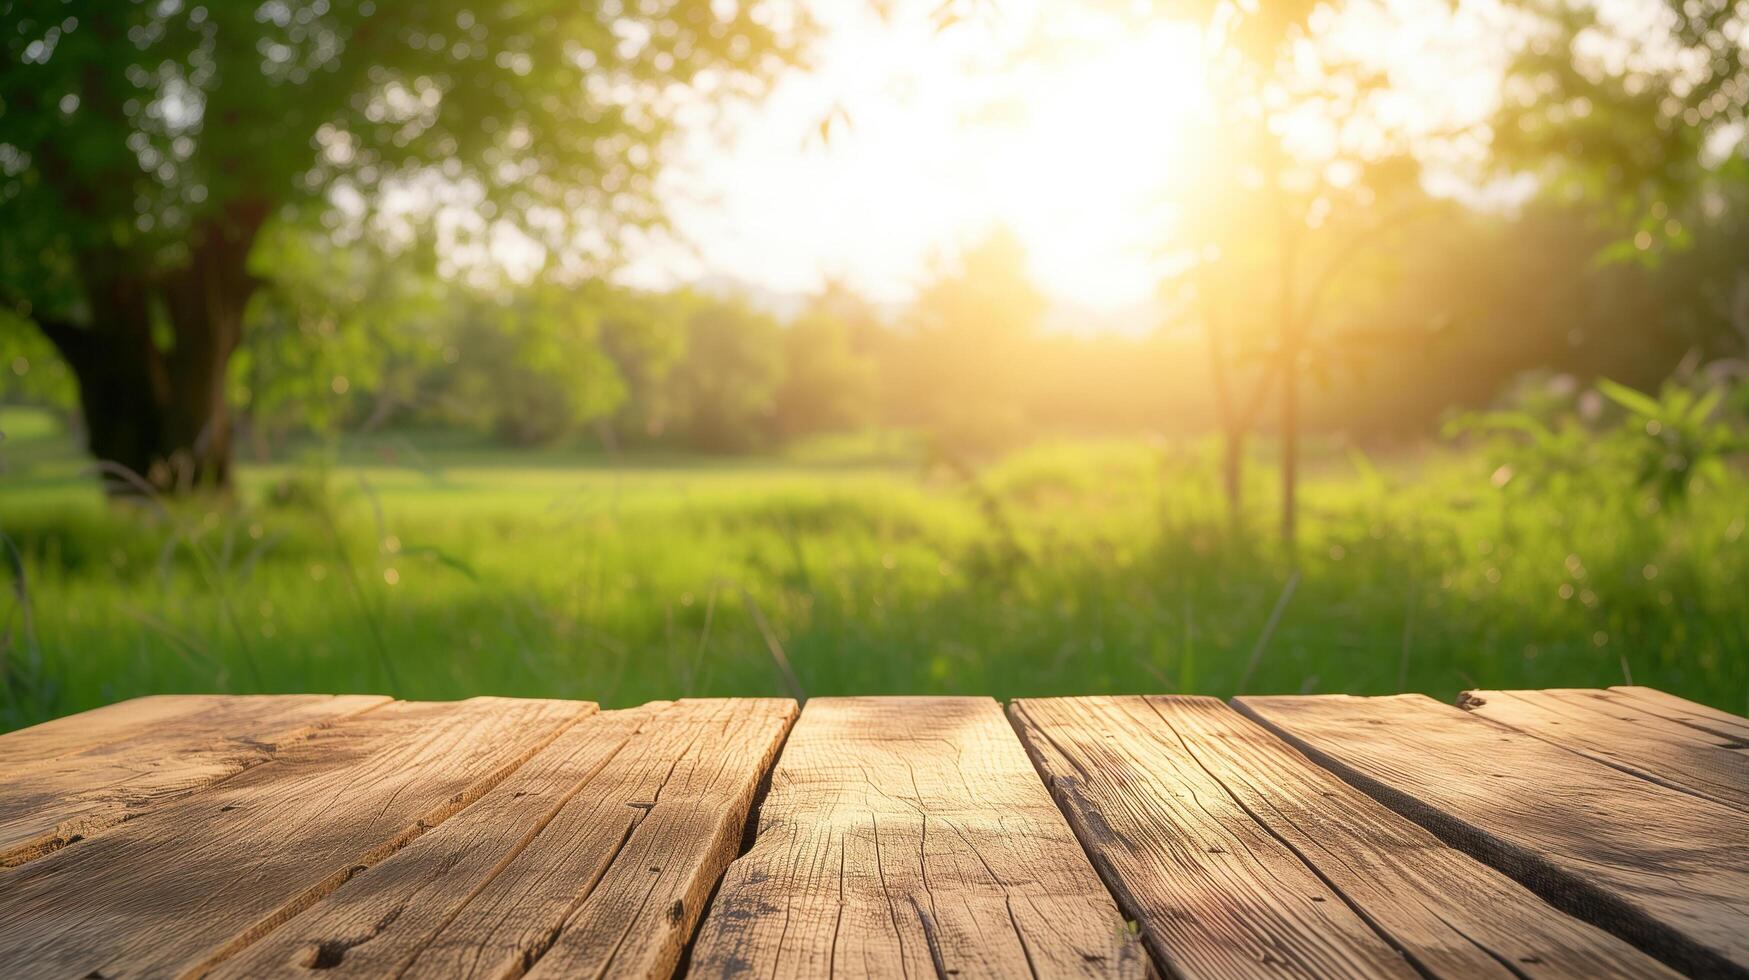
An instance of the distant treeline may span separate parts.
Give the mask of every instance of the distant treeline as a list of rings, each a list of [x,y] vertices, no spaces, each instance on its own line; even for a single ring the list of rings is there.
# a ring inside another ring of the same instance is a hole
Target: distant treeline
[[[322,236],[285,231],[259,246],[256,259],[273,277],[249,309],[245,343],[230,367],[244,453],[269,454],[298,434],[411,424],[471,427],[519,445],[581,440],[726,452],[759,450],[807,435],[882,427],[917,429],[955,451],[990,449],[1045,433],[1199,433],[1214,425],[1209,360],[1195,305],[1162,300],[1160,319],[1125,335],[1045,331],[1046,298],[1026,279],[1024,254],[1011,238],[998,233],[944,266],[909,306],[895,315],[841,287],[829,287],[785,322],[742,297],[693,291],[641,292],[601,284],[470,287],[414,270],[410,262],[333,244]],[[1729,206],[1687,242],[1646,256],[1609,259],[1610,237],[1579,211],[1541,203],[1509,217],[1436,201],[1431,216],[1407,227],[1334,294],[1305,393],[1307,427],[1372,440],[1397,440],[1431,432],[1452,409],[1487,404],[1523,372],[1540,369],[1651,387],[1686,355],[1740,356],[1749,333],[1749,225]],[[0,396],[73,410],[72,386],[49,347],[14,329]],[[1255,336],[1267,338],[1267,310],[1257,310]]]

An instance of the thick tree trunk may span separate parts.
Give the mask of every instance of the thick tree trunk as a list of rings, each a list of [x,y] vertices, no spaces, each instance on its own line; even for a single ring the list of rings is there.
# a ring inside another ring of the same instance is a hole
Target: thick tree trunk
[[[148,277],[136,257],[115,253],[86,255],[82,269],[92,321],[86,326],[39,320],[39,325],[59,349],[78,383],[89,451],[97,459],[106,493],[119,497],[230,490],[233,426],[225,391],[228,360],[240,341],[244,308],[256,285],[246,272],[247,255],[265,212],[251,210],[203,225],[191,238],[188,265],[170,272]]]
[[[111,496],[126,497],[229,489],[232,423],[222,389],[229,350],[223,356],[179,357],[158,349],[152,342],[150,323],[128,325],[117,317],[104,328],[72,329],[73,340],[58,343],[78,385],[88,451],[97,460],[105,489]]]

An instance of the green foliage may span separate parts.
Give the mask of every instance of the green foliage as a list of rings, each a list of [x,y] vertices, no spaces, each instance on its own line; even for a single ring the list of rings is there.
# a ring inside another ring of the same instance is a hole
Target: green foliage
[[[1598,4],[1576,0],[1518,0],[1513,6],[1531,15],[1531,28],[1511,67],[1499,116],[1491,126],[1495,161],[1505,169],[1527,169],[1542,176],[1547,192],[1587,199],[1620,235],[1615,257],[1646,254],[1657,241],[1683,245],[1690,224],[1705,217],[1690,208],[1716,180],[1742,181],[1743,123],[1749,116],[1749,57],[1741,40],[1746,20],[1736,0],[1671,0],[1647,6]]]
[[[356,346],[299,344],[331,322],[359,268],[330,268],[338,282],[285,282],[264,316],[266,349],[230,380],[228,359],[245,342],[248,304],[281,263],[249,264],[258,240],[281,226],[322,232],[333,246],[358,245],[415,255],[447,277],[473,281],[493,275],[503,242],[520,243],[525,266],[561,270],[572,283],[614,267],[625,231],[662,223],[655,190],[676,116],[723,106],[763,91],[777,69],[795,59],[811,29],[805,13],[786,0],[571,3],[545,0],[464,7],[411,0],[277,0],[231,3],[0,0],[0,303],[42,330],[79,382],[89,451],[101,461],[111,493],[218,491],[229,484],[234,429],[227,387],[259,397],[257,437],[294,409],[318,427],[331,424],[334,408],[311,382],[347,393],[334,360],[363,375],[384,369],[374,422],[403,394],[385,366],[407,350],[360,337]],[[601,383],[580,399],[552,387],[579,375],[604,379],[599,355],[562,367],[584,351],[523,318],[510,347],[533,358],[523,408],[554,410],[554,418],[500,423],[520,439],[541,439],[600,409]]]
[[[366,420],[357,400],[368,393],[382,410],[416,401],[420,374],[440,361],[446,348],[441,331],[445,289],[404,262],[360,247],[344,248],[308,231],[284,226],[270,230],[257,245],[251,262],[268,285],[253,300],[245,324],[248,342],[232,360],[230,374],[233,403],[245,413],[262,449],[291,432],[333,433],[342,423]]]
[[[1461,415],[1447,425],[1447,436],[1480,435],[1487,441],[1489,459],[1497,463],[1492,483],[1519,496],[1601,495],[1624,503],[1639,501],[1641,511],[1652,513],[1683,508],[1696,486],[1726,482],[1729,457],[1749,447],[1729,423],[1715,416],[1728,391],[1720,386],[1702,390],[1670,380],[1657,398],[1608,379],[1599,379],[1589,412],[1577,411],[1570,383],[1561,394],[1548,385],[1532,385],[1515,407]],[[1626,416],[1614,425],[1601,424],[1600,399],[1606,399],[1625,410]]]
[[[612,359],[627,390],[627,397],[612,419],[617,429],[635,437],[654,439],[663,433],[673,410],[671,394],[664,381],[687,348],[688,314],[694,298],[684,293],[661,294],[655,293],[615,292],[602,312],[601,339],[604,352]]]
[[[853,431],[873,422],[876,405],[877,362],[853,347],[850,325],[823,308],[807,312],[783,330],[783,381],[775,394],[774,405],[778,427],[786,438],[836,431]]]
[[[1728,424],[1714,417],[1727,391],[1719,386],[1703,391],[1668,381],[1656,398],[1607,379],[1598,380],[1598,391],[1628,411],[1624,438],[1630,443],[1638,487],[1666,507],[1685,505],[1695,484],[1720,483],[1727,477],[1726,461],[1731,455],[1749,449],[1749,445]]]
[[[38,405],[70,413],[76,401],[77,392],[72,376],[53,347],[27,320],[0,306],[0,350],[5,352],[0,358],[0,403]]]
[[[579,292],[551,286],[521,291],[511,299],[476,297],[461,305],[454,344],[457,354],[447,398],[455,405],[465,406],[467,417],[487,425],[499,437],[516,446],[550,442],[612,412],[625,397],[625,387],[614,363],[599,345],[599,311]]]
[[[695,86],[707,99],[726,100],[760,91],[776,66],[792,58],[808,29],[791,8],[765,2],[638,5],[538,2],[461,6],[394,0],[276,0],[263,4],[41,2],[0,2],[0,43],[7,68],[0,76],[0,201],[8,231],[0,250],[0,283],[39,309],[69,307],[96,253],[119,250],[142,270],[188,262],[190,237],[205,221],[246,208],[271,213],[285,207],[320,214],[330,228],[369,229],[358,212],[376,213],[394,188],[465,189],[444,199],[476,212],[475,234],[506,223],[561,253],[578,252],[577,232],[650,224],[660,217],[653,194],[674,107],[672,86]]]
[[[690,444],[709,451],[744,450],[758,446],[770,437],[784,368],[780,326],[774,318],[754,310],[746,301],[736,298],[717,299],[698,297],[686,320],[685,349],[664,382],[669,413],[668,428]]]
[[[18,597],[0,593],[1,668],[0,725],[13,726],[135,695],[165,691],[383,691],[432,700],[488,694],[590,698],[614,707],[662,697],[782,695],[783,682],[740,594],[751,594],[809,694],[942,693],[1014,696],[1152,692],[1232,694],[1289,569],[1271,546],[1228,528],[1203,443],[1062,443],[1025,450],[977,472],[977,485],[919,476],[916,464],[787,463],[424,448],[445,478],[383,463],[368,439],[349,439],[326,485],[297,506],[251,507],[281,478],[314,479],[306,467],[247,467],[233,508],[105,508],[91,485],[47,464],[0,483],[0,532],[16,544],[35,634],[27,643]],[[1462,688],[1650,684],[1740,713],[1749,707],[1749,641],[1741,628],[1749,491],[1742,479],[1693,488],[1687,506],[1649,521],[1595,486],[1570,493],[1521,493],[1499,508],[1482,455],[1432,453],[1408,461],[1374,457],[1377,477],[1355,480],[1341,454],[1321,459],[1308,480],[1299,585],[1261,659],[1252,691],[1366,694],[1418,690],[1448,701]],[[1027,560],[995,562],[1013,544]]]

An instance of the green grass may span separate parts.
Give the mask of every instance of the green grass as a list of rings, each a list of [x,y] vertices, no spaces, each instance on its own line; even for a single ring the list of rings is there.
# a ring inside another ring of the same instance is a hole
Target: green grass
[[[859,443],[760,460],[593,456],[574,452],[518,453],[414,434],[348,443],[324,478],[309,464],[245,467],[235,504],[221,508],[104,505],[64,436],[42,427],[0,445],[0,529],[17,552],[22,579],[0,603],[0,727],[14,727],[134,695],[184,691],[381,691],[419,699],[491,694],[585,698],[616,706],[672,696],[786,694],[773,647],[782,650],[806,694],[935,692],[1013,696],[1106,692],[1234,693],[1294,565],[1274,542],[1272,473],[1257,466],[1245,527],[1233,529],[1216,492],[1210,447],[1113,442],[1039,446],[986,466],[971,485]],[[1599,686],[1633,679],[1739,713],[1749,707],[1749,615],[1742,604],[1749,484],[1700,492],[1685,513],[1648,517],[1602,492],[1559,499],[1511,499],[1490,485],[1485,459],[1433,452],[1372,467],[1327,453],[1308,477],[1297,586],[1261,652],[1249,691],[1379,693],[1413,689],[1447,700],[1466,687]]]

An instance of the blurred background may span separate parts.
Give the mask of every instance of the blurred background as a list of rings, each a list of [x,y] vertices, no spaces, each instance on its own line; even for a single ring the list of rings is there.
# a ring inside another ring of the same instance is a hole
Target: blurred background
[[[1739,713],[1748,708],[1749,384],[1749,5],[1735,0],[455,0],[0,0],[0,729],[157,691],[378,691],[417,699],[492,694],[588,698],[610,706],[685,695],[894,693],[1347,692],[1648,684]]]

